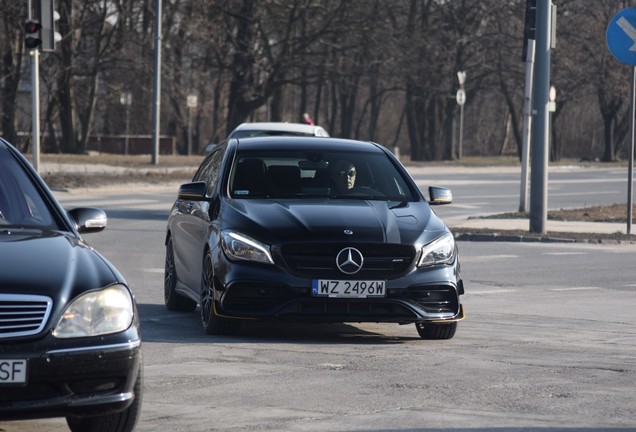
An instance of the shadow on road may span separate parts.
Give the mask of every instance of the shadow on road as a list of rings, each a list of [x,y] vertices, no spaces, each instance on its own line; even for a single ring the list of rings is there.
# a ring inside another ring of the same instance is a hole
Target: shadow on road
[[[243,322],[239,330],[233,336],[213,336],[205,334],[200,321],[199,310],[192,312],[174,312],[166,310],[164,305],[156,304],[138,304],[142,328],[143,341],[147,343],[153,342],[164,343],[182,343],[186,342],[197,343],[292,343],[315,344],[377,344],[381,345],[398,344],[413,340],[420,340],[417,336],[405,336],[387,335],[374,331],[367,330],[345,323],[305,323],[285,321],[284,322],[251,320]],[[386,324],[390,326],[399,326],[396,324]]]

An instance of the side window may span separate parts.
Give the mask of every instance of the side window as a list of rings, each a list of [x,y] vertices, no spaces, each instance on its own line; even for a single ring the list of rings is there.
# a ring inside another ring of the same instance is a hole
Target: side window
[[[210,154],[202,164],[197,171],[193,177],[192,182],[206,181],[206,179],[208,176],[209,171],[212,158],[212,154]]]
[[[31,180],[15,161],[6,152],[0,155],[0,224],[7,224],[19,226],[37,226],[56,227],[55,221],[40,193]]]
[[[206,181],[206,195],[211,196],[213,192],[215,186],[219,178],[224,152],[222,149],[219,149],[210,156],[207,167],[205,171],[205,178],[201,180]]]

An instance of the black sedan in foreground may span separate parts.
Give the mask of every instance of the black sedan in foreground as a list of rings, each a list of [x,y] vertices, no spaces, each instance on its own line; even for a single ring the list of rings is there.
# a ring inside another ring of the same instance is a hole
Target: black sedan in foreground
[[[460,278],[457,248],[452,233],[431,209],[430,205],[451,203],[452,195],[447,188],[430,186],[428,202],[400,162],[385,148],[375,143],[329,138],[270,137],[231,139],[206,157],[191,182],[180,187],[167,224],[164,288],[164,301],[169,310],[194,311],[199,303],[203,327],[208,334],[231,334],[242,321],[255,319],[314,322],[385,322],[414,325],[423,339],[448,339],[453,337],[464,312],[459,297],[465,292]]]
[[[65,417],[71,431],[133,431],[140,412],[142,396],[141,338],[135,300],[122,275],[101,255],[84,242],[80,233],[98,232],[106,227],[107,219],[104,211],[93,208],[78,208],[65,212],[45,184],[23,156],[7,142],[0,139],[0,420],[52,417]]]

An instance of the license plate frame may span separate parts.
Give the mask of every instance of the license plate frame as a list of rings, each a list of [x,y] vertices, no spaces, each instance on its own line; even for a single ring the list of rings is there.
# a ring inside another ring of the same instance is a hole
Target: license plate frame
[[[0,386],[26,386],[28,383],[28,359],[0,359]]]
[[[370,298],[386,298],[386,280],[348,280],[326,279],[314,279],[312,282],[312,296],[316,297],[361,299]]]

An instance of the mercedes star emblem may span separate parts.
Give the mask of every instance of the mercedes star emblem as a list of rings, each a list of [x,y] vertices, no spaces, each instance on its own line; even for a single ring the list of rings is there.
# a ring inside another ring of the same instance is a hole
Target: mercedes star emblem
[[[342,272],[346,274],[355,274],[361,270],[363,265],[364,260],[361,252],[353,247],[348,247],[341,250],[338,254],[336,258],[336,262],[338,269]]]

